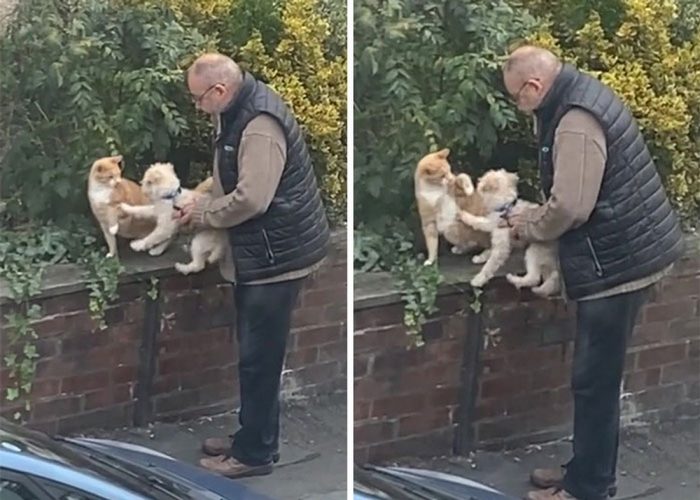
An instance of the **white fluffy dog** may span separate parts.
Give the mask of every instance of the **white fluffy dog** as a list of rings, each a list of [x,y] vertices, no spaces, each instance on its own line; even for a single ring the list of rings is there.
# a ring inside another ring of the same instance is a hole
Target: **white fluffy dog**
[[[511,252],[512,246],[521,246],[518,242],[511,241],[509,227],[499,227],[499,223],[508,215],[518,213],[525,209],[537,207],[534,203],[519,199],[517,190],[518,178],[517,174],[500,169],[486,172],[478,181],[477,189],[488,212],[487,216],[477,216],[465,211],[460,211],[460,220],[477,230],[491,233],[491,248],[473,258],[473,263],[484,264],[480,272],[470,281],[473,287],[482,287],[493,278],[495,274],[507,260]],[[518,288],[525,287],[532,287],[532,291],[539,296],[547,296],[557,293],[560,289],[559,273],[557,263],[557,242],[538,243],[534,242],[528,245],[525,251],[525,262],[526,272],[525,276],[507,275],[508,281]]]
[[[149,250],[150,255],[160,255],[167,247],[179,231],[178,223],[173,218],[173,210],[198,196],[209,196],[208,191],[211,183],[208,178],[193,190],[181,188],[180,182],[171,163],[155,163],[145,171],[141,185],[143,191],[151,202],[151,205],[137,206],[121,204],[122,211],[137,217],[156,220],[156,226],[152,232],[143,238],[131,241],[131,248],[135,251]],[[224,255],[226,240],[225,230],[216,229],[204,229],[196,231],[190,246],[191,262],[186,264],[176,263],[175,266],[178,271],[185,274],[201,271],[209,263],[215,263]]]

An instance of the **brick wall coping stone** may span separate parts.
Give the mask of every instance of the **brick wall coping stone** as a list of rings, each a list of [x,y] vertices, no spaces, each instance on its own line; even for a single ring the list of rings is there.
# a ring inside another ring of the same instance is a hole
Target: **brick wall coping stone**
[[[156,257],[150,256],[145,253],[136,253],[130,250],[120,250],[122,264],[125,268],[125,272],[120,275],[120,284],[137,282],[145,276],[166,277],[180,274],[174,268],[175,262],[190,262],[189,254],[185,253],[183,246],[185,240],[177,240],[163,255]],[[77,264],[58,264],[49,266],[45,270],[42,279],[42,291],[33,298],[43,298],[72,293],[86,290],[86,284],[82,277],[83,273],[83,267]],[[332,231],[330,247],[330,252],[344,249],[347,237],[345,228]],[[11,297],[9,288],[6,282],[0,277],[0,304],[10,301]]]
[[[359,310],[393,304],[401,301],[400,293],[388,272],[360,272],[354,274],[354,310]],[[477,274],[482,265],[472,264],[470,256],[441,255],[439,259],[439,268],[443,277],[443,282],[438,292],[439,295],[453,293],[457,290],[467,290],[471,279]],[[525,272],[522,251],[518,250],[513,252],[508,261],[497,273],[494,279],[504,276],[508,273],[516,273],[520,274]],[[685,258],[700,255],[700,232],[686,234],[685,249]]]

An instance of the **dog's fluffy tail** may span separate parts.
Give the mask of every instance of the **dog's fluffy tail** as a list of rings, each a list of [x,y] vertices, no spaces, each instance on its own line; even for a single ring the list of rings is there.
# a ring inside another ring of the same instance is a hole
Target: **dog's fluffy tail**
[[[193,191],[204,194],[211,193],[213,186],[213,177],[210,176],[203,181],[198,184],[193,190]]]

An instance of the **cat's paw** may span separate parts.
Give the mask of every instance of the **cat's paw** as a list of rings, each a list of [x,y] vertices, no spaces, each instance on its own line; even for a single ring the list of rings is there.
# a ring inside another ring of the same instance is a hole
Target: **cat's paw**
[[[114,224],[108,228],[108,230],[111,235],[115,235],[117,234],[119,229],[119,225],[118,224]]]
[[[423,264],[424,266],[428,266],[433,265],[435,261],[430,259],[426,259]]]
[[[477,274],[470,282],[471,286],[475,288],[481,288],[485,285],[487,281],[486,277],[485,277],[480,274]]]
[[[106,254],[107,259],[108,258],[117,258],[117,257],[116,253],[112,253],[111,251]]]
[[[467,250],[464,248],[457,246],[453,246],[451,250],[451,253],[455,255],[461,255],[465,254]]]
[[[134,240],[130,242],[130,246],[133,250],[138,252],[142,251],[146,249],[146,244],[144,240],[142,239],[137,239],[139,240]]]

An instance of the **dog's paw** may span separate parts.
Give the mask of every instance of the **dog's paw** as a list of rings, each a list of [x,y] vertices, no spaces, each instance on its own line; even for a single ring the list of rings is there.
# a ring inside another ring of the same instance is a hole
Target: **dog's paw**
[[[176,263],[174,266],[176,270],[182,274],[186,274],[185,275],[189,274],[190,270],[188,265],[180,263]]]
[[[106,254],[107,259],[108,258],[117,258],[117,256],[115,252],[114,255],[111,251]]]
[[[123,213],[127,214],[131,213],[132,206],[126,203],[123,202],[119,204],[119,208]]]
[[[481,288],[486,284],[487,280],[483,275],[477,274],[470,282],[471,286],[475,288]]]
[[[477,264],[483,264],[488,260],[488,256],[480,254],[479,254],[472,256],[472,263]]]
[[[117,234],[119,229],[119,225],[118,224],[114,224],[108,228],[108,230],[111,235],[115,235]]]
[[[507,281],[517,288],[520,289],[522,285],[520,277],[514,274],[508,273],[506,276]]]
[[[464,211],[460,211],[459,216],[460,220],[466,225],[472,227],[473,227],[479,224],[479,220],[473,215],[471,213]]]
[[[166,248],[165,246],[160,246],[162,247],[156,247],[152,248],[148,251],[149,255],[154,256],[158,256],[162,254],[164,252]]]
[[[455,255],[462,255],[466,253],[466,249],[458,246],[453,246],[451,250],[451,253]]]
[[[423,264],[425,266],[429,266],[434,264],[434,260],[428,259],[426,259]]]
[[[146,244],[144,240],[142,239],[137,239],[139,240],[134,240],[130,242],[130,246],[133,250],[138,252],[142,251],[146,249]]]

